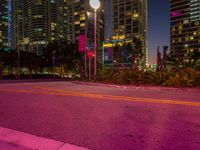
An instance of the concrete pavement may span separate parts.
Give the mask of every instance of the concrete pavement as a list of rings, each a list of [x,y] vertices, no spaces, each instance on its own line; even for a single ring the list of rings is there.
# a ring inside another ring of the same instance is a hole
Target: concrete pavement
[[[170,89],[166,90],[162,89],[149,88],[137,89],[127,89],[121,88],[91,85],[71,82],[53,82],[34,83],[0,84],[0,126],[33,135],[79,146],[88,148],[92,150],[154,150],[158,149],[175,150],[179,149],[184,150],[195,150],[200,148],[200,113],[199,100],[200,94],[198,90]]]
[[[71,144],[53,140],[41,137],[40,137],[25,133],[10,129],[6,128],[0,127],[0,149],[3,150],[88,150],[88,149],[76,146]]]

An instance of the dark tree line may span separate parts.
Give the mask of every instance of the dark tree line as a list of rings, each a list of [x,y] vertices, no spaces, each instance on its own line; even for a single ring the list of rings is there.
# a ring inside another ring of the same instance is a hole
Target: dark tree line
[[[19,63],[17,62],[20,60],[20,64],[20,68],[27,68],[31,77],[33,70],[43,73],[42,72],[44,68],[48,68],[52,69],[54,67],[61,67],[61,66],[66,69],[64,70],[78,72],[78,68],[80,67],[81,63],[81,55],[78,51],[77,49],[77,45],[69,42],[67,41],[57,41],[53,42],[50,42],[42,51],[42,53],[39,57],[35,52],[21,51],[20,49],[20,53],[19,54],[16,48],[15,50],[9,52],[5,51],[2,49],[0,49],[0,74],[4,68],[9,68],[9,69],[12,74],[12,69],[14,68],[18,68]],[[20,59],[19,60],[19,55],[20,54]]]

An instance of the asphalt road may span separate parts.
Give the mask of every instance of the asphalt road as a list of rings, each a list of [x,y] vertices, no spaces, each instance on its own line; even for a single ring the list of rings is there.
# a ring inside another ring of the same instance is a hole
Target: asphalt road
[[[37,82],[15,83],[0,83],[0,126],[31,134],[56,140],[87,148],[93,150],[195,150],[200,149],[200,89],[182,89],[151,87],[120,87],[92,84],[76,82],[66,82],[58,81],[56,82]]]

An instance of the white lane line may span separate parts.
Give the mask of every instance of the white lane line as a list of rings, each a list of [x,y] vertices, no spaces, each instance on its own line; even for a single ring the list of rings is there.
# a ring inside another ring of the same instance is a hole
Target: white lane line
[[[29,149],[42,150],[88,150],[88,149],[73,145],[66,143],[45,138],[36,136],[31,134],[26,133],[14,130],[2,127],[0,127],[0,140],[4,142],[11,143],[21,146],[22,146]]]

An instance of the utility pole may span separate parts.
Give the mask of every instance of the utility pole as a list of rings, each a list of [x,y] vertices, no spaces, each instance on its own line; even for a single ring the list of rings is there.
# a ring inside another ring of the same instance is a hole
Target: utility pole
[[[53,77],[55,80],[55,55],[56,51],[54,51],[52,52],[53,56]]]
[[[18,47],[17,48],[18,60],[18,78],[20,81],[20,76],[21,72],[20,69],[21,71],[20,64],[20,51]]]

